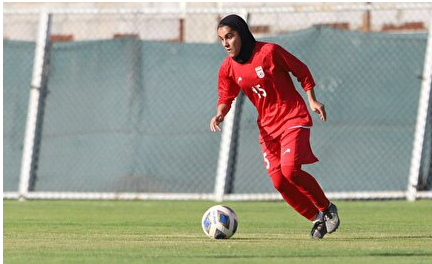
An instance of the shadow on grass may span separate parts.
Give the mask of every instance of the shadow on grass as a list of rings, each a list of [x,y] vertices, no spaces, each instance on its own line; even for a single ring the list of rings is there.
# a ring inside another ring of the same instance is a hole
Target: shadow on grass
[[[318,254],[314,254],[284,255],[285,254],[277,255],[214,255],[210,255],[176,256],[162,256],[146,257],[149,258],[156,258],[154,259],[162,258],[176,258],[183,259],[181,258],[194,259],[202,259],[200,258],[209,259],[273,259],[271,258],[277,259],[284,258],[282,259],[297,258],[326,258],[330,259],[339,258],[349,258],[354,257],[358,258],[367,257],[432,257],[432,252],[418,253],[386,252],[384,253],[367,253],[358,255],[354,254],[348,254],[344,255],[338,254],[328,254],[322,255]]]
[[[348,238],[344,237],[328,235],[322,240],[317,240],[309,239],[312,241],[324,241],[328,240],[335,241],[335,240],[340,241],[347,241],[370,240],[375,240],[373,239],[382,240],[391,240],[395,239],[396,240],[403,239],[407,240],[412,239],[432,239],[432,235],[381,235],[377,234],[372,236],[371,235],[363,236],[353,236]],[[234,237],[229,240],[232,241],[251,241],[251,242],[255,241],[274,240],[276,237]],[[281,237],[277,237],[278,240],[294,240],[305,241],[305,238],[301,237],[295,238],[286,236],[285,238]],[[224,239],[220,241],[225,241]]]
[[[378,235],[369,236],[371,235],[365,236],[355,236],[348,238],[337,238],[337,240],[342,241],[348,241],[367,240],[371,240],[375,239],[384,240],[390,240],[397,239],[395,240],[403,239],[407,240],[412,239],[432,239],[432,235],[384,235],[376,234]]]
[[[395,257],[415,257],[428,256],[432,256],[432,252],[414,253],[395,252],[384,252],[382,253],[370,253],[365,255],[367,256],[371,256],[386,257],[390,257],[394,256]]]

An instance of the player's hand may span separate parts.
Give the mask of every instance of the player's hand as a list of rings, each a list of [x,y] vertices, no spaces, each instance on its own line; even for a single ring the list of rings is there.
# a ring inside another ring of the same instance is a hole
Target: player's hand
[[[326,113],[324,105],[318,101],[315,100],[315,101],[310,102],[310,106],[311,110],[318,114],[321,117],[319,118],[323,121],[326,121]]]
[[[220,114],[213,117],[210,122],[210,129],[212,132],[221,131],[221,126],[220,128],[219,124],[224,121],[224,116],[221,114]]]

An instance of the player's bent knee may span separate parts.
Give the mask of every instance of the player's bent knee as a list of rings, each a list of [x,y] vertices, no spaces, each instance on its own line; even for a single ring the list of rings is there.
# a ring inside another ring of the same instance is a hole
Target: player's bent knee
[[[300,173],[301,168],[296,166],[282,166],[281,170],[284,177],[290,182],[295,184],[296,182],[297,184],[300,175],[299,171]]]
[[[281,191],[283,187],[283,183],[284,177],[282,174],[281,170],[279,170],[272,172],[269,176],[271,177],[273,184],[274,188],[280,192]]]

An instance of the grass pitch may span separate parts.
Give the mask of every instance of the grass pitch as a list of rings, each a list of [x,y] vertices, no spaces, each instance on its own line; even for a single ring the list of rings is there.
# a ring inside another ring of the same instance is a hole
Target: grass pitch
[[[202,214],[215,203],[206,201],[183,202],[179,201],[3,201],[3,263],[267,263],[432,263],[432,201],[425,200],[412,203],[403,201],[348,202],[336,200],[341,220],[341,225],[337,232],[327,235],[321,242],[309,239],[311,224],[283,202],[229,202],[223,203],[234,209],[238,215],[239,225],[237,233],[230,240],[211,240],[204,235],[200,223]]]

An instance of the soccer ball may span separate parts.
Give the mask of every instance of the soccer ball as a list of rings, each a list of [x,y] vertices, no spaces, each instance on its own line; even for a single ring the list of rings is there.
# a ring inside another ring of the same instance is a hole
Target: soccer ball
[[[202,227],[205,234],[209,237],[213,239],[227,239],[231,237],[236,232],[238,224],[237,219],[236,213],[230,208],[226,206],[220,205],[215,205],[208,209],[204,214],[202,218]]]

